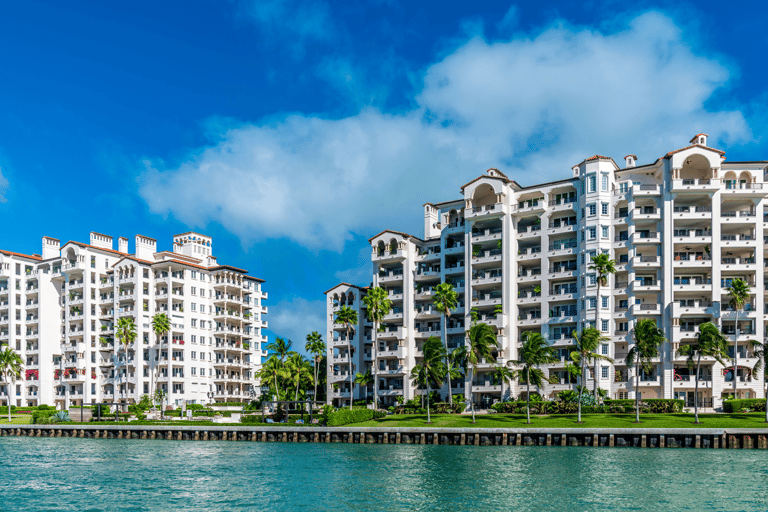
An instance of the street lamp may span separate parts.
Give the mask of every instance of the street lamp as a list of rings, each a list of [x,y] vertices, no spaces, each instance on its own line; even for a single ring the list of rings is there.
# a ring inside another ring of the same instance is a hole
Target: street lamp
[[[209,400],[209,403],[213,403],[213,400],[215,396],[214,392],[211,389],[208,393],[207,391],[207,396]]]

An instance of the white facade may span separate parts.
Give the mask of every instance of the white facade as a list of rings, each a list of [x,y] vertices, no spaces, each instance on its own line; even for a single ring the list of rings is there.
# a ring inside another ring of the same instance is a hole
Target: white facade
[[[683,359],[674,354],[679,345],[693,340],[698,324],[711,320],[721,327],[733,345],[736,313],[728,309],[727,286],[732,278],[744,278],[753,288],[749,311],[740,313],[738,396],[763,397],[763,376],[748,371],[756,361],[746,346],[747,339],[765,340],[768,311],[764,293],[768,212],[764,182],[768,162],[726,162],[722,151],[706,147],[706,134],[699,134],[683,149],[672,151],[650,164],[638,166],[634,155],[626,156],[623,169],[610,158],[594,155],[572,168],[572,178],[524,188],[494,168],[462,187],[463,199],[425,205],[425,239],[389,230],[371,238],[374,286],[387,288],[395,308],[379,338],[378,370],[381,401],[389,404],[398,393],[409,399],[417,394],[408,381],[409,370],[418,362],[421,344],[431,335],[444,337],[450,349],[463,344],[472,308],[499,333],[498,364],[514,360],[524,332],[539,331],[557,351],[560,362],[547,370],[561,380],[538,391],[548,397],[573,386],[565,372],[572,332],[594,324],[610,339],[600,350],[616,362],[599,364],[596,383],[614,398],[634,398],[638,385],[633,371],[623,363],[632,342],[632,327],[641,318],[655,318],[668,340],[652,374],[640,377],[639,388],[644,398],[683,398],[692,406],[694,382]],[[723,395],[734,391],[731,376],[715,360],[706,360],[699,387],[702,406],[720,408]],[[524,387],[498,382],[489,363],[473,382],[473,399],[480,405],[523,393]],[[443,333],[441,318],[432,305],[431,287],[441,282],[452,282],[461,302]],[[588,270],[591,256],[605,251],[618,265],[598,298],[595,274]],[[453,393],[470,393],[462,381],[454,384]],[[585,383],[591,388],[594,382],[591,373]],[[334,305],[329,295],[329,316]]]
[[[212,239],[192,232],[174,236],[172,252],[156,252],[156,240],[137,234],[134,254],[128,254],[128,239],[119,238],[117,251],[112,248],[112,237],[91,232],[90,245],[72,241],[60,246],[59,240],[44,236],[42,256],[0,251],[0,343],[6,343],[23,357],[26,378],[16,383],[10,394],[13,405],[53,404],[65,406],[106,401],[133,402],[158,387],[166,391],[169,403],[209,403],[208,391],[213,393],[216,402],[248,400],[257,382],[253,375],[259,370],[266,338],[260,331],[268,326],[262,315],[267,313],[261,279],[250,277],[245,270],[218,264],[212,253]],[[126,347],[117,341],[115,331],[120,317],[133,317],[137,330],[136,341]],[[171,319],[171,331],[159,343],[151,327],[151,318],[162,311]],[[4,403],[6,396],[2,387],[0,400]]]

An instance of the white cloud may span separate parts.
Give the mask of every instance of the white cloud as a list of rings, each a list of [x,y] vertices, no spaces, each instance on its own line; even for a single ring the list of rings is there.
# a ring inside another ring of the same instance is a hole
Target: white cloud
[[[7,202],[7,198],[5,197],[5,193],[6,193],[9,186],[9,182],[8,181],[3,175],[1,171],[0,172],[0,203],[3,203]]]
[[[336,30],[330,14],[330,8],[326,2],[319,0],[249,0],[243,4],[244,9],[262,30],[266,40],[281,45],[287,45],[297,58],[303,56],[307,44],[314,42],[328,42],[334,38]]]
[[[596,153],[622,158],[627,153],[636,153],[642,162],[652,161],[671,149],[684,146],[692,134],[704,131],[710,134],[710,145],[751,142],[751,131],[741,111],[705,108],[715,90],[727,83],[732,72],[717,60],[695,53],[671,18],[650,11],[635,18],[614,34],[560,23],[532,35],[520,35],[504,42],[489,42],[481,37],[472,37],[425,71],[423,88],[415,97],[413,110],[393,116],[370,107],[351,117],[336,120],[306,115],[282,115],[258,124],[231,124],[207,147],[193,151],[183,163],[168,167],[151,160],[141,178],[141,193],[153,212],[171,214],[194,227],[217,221],[246,242],[263,238],[287,238],[312,249],[341,250],[352,233],[369,235],[385,226],[421,234],[420,204],[459,197],[458,186],[491,166],[499,167],[523,184],[569,176],[571,166]]]
[[[322,334],[326,332],[326,325],[325,314],[326,306],[324,300],[309,300],[296,297],[289,300],[283,300],[274,305],[270,305],[267,319],[269,324],[269,330],[277,336],[288,339],[293,341],[292,349],[305,354],[304,346],[306,342],[306,335],[315,330]],[[270,337],[269,342],[274,341],[274,337]]]

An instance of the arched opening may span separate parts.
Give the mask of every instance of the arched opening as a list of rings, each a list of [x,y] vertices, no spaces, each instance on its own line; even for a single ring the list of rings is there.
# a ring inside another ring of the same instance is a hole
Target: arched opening
[[[734,171],[729,171],[723,176],[723,181],[726,189],[733,189],[737,187],[737,177]]]
[[[396,253],[398,248],[398,244],[396,240],[393,238],[389,241],[388,247],[391,255]]]
[[[493,205],[497,203],[497,197],[493,187],[487,184],[480,184],[474,191],[472,199],[472,203],[475,208],[489,205]]]
[[[379,241],[379,242],[377,245],[377,254],[380,256],[384,255],[386,248],[386,247],[383,241]]]
[[[685,181],[690,180],[696,180],[696,183],[703,184],[700,180],[708,180],[712,178],[712,172],[710,166],[709,161],[704,155],[694,154],[687,157],[680,171],[680,178]]]
[[[739,188],[748,188],[750,183],[752,183],[753,180],[750,172],[746,171],[744,171],[740,174],[739,179],[739,183],[738,181]]]

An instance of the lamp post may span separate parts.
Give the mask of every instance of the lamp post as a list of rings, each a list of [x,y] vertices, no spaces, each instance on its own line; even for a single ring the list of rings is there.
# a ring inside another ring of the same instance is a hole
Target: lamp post
[[[211,389],[208,393],[207,391],[207,396],[209,400],[209,405],[212,403],[215,395],[213,391]]]

